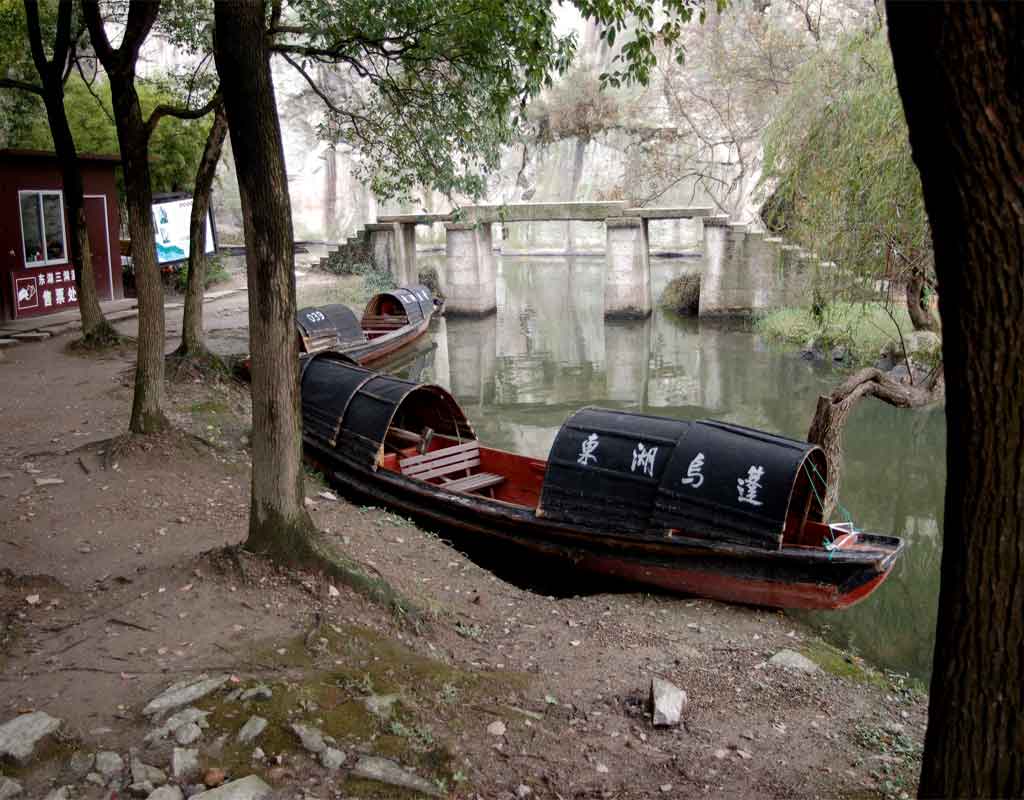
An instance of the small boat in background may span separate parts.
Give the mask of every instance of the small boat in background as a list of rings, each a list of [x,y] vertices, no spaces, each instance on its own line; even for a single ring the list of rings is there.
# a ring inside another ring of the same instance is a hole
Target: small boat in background
[[[596,408],[581,408],[561,426],[546,461],[483,446],[456,400],[442,387],[410,382],[361,368],[345,355],[327,351],[303,359],[301,376],[303,435],[307,457],[340,488],[464,535],[511,544],[578,570],[671,591],[731,602],[784,608],[839,609],[863,600],[886,579],[904,545],[901,539],[856,531],[852,526],[828,524],[820,512],[827,471],[826,455],[815,445],[717,421],[689,421]]]
[[[345,304],[306,307],[295,313],[301,353],[311,354],[328,350],[344,353],[360,364],[370,363],[386,356],[414,341],[426,331],[433,315],[443,310],[443,302],[433,297],[426,287],[420,285],[409,288],[401,288],[374,295],[368,302],[361,319]]]

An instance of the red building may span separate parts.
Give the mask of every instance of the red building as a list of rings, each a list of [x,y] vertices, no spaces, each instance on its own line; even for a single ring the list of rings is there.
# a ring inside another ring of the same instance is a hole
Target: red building
[[[14,319],[77,308],[77,292],[70,260],[69,228],[61,173],[56,156],[52,152],[0,149],[0,310],[0,319]],[[119,206],[114,171],[120,160],[117,156],[79,155],[84,188],[86,218],[98,296],[101,301],[123,298],[121,258],[119,247]]]

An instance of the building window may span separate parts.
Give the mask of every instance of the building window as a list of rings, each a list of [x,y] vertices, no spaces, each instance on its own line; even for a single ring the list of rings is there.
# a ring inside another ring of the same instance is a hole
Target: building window
[[[61,263],[67,263],[62,193],[58,191],[20,191],[19,195],[24,253],[26,265],[32,267]]]

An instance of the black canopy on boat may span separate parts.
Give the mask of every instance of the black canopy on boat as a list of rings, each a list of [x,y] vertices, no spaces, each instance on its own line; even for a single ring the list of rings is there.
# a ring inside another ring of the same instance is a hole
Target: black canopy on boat
[[[454,398],[443,387],[414,383],[356,366],[349,357],[325,351],[306,359],[302,367],[301,389],[304,436],[317,444],[372,466],[376,466],[389,430],[392,426],[419,435],[428,427],[436,433],[462,440],[476,439],[475,433]]]
[[[375,295],[369,301],[364,311],[364,315],[368,316],[383,315],[398,315],[404,313],[410,323],[414,324],[430,317],[433,312],[433,302],[431,292],[424,286],[418,285],[410,288],[404,287]]]
[[[309,306],[296,312],[296,322],[304,352],[311,353],[356,342],[366,341],[359,320],[351,309],[341,304],[332,304],[321,307]]]
[[[788,519],[801,527],[805,519],[821,520],[821,506],[814,496],[824,497],[827,469],[824,452],[815,445],[735,425],[713,421],[685,421],[588,407],[573,415],[560,429],[551,450],[538,513],[542,516],[614,531],[665,534],[676,531],[685,536],[704,537],[773,549],[780,548]]]

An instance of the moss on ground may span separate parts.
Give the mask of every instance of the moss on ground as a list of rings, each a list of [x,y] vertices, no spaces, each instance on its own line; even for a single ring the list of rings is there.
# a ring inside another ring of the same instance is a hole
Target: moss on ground
[[[803,654],[816,663],[821,669],[830,674],[856,682],[872,685],[887,691],[890,687],[890,682],[884,674],[873,669],[861,659],[834,646],[820,639],[814,639],[804,644],[802,648]]]
[[[290,726],[298,721],[312,726],[336,741],[338,747],[347,752],[371,752],[409,768],[441,787],[463,780],[445,738],[459,735],[464,724],[450,713],[452,704],[485,704],[529,686],[529,677],[521,673],[470,672],[418,653],[383,634],[355,625],[340,627],[326,625],[308,637],[300,636],[283,643],[262,643],[254,646],[247,660],[253,667],[270,668],[295,676],[267,683],[274,695],[268,700],[228,701],[228,692],[214,694],[195,705],[209,713],[210,738],[229,734],[222,752],[208,756],[206,766],[218,766],[234,777],[255,772],[266,776],[265,765],[251,763],[252,750],[258,745],[269,755],[308,757]],[[361,797],[417,797],[415,792],[399,793],[396,789],[360,779],[348,779],[345,790]],[[269,724],[255,742],[240,746],[235,735],[253,714],[266,718]],[[379,716],[369,711],[363,699],[372,694],[399,694],[389,716]]]

